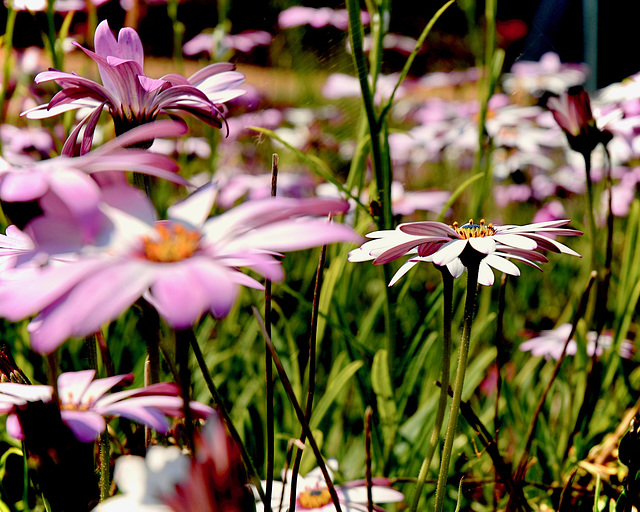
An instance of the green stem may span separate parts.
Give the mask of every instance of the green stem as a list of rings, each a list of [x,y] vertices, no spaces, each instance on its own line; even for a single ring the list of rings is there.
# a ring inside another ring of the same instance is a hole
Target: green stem
[[[435,507],[435,512],[442,512],[453,444],[456,434],[457,424],[467,364],[473,318],[473,313],[477,292],[480,254],[475,252],[465,262],[467,269],[467,288],[464,312],[464,321],[457,369],[454,384],[454,391],[444,445],[436,490]]]
[[[55,12],[54,8],[55,0],[48,0],[47,5],[46,12],[48,29],[47,34],[47,40],[51,55],[51,60],[53,68],[61,70],[63,66],[61,56],[58,51],[57,38],[55,26]]]
[[[414,491],[409,512],[416,512],[432,460],[439,442],[446,407],[449,382],[451,351],[451,329],[453,294],[453,278],[446,267],[436,266],[442,275],[443,283],[443,350],[442,361],[440,394],[434,428],[432,432],[426,456],[422,464]]]
[[[12,66],[11,57],[13,40],[13,36],[17,11],[11,7],[11,2],[9,2],[5,32],[3,39],[4,52],[3,57],[4,61],[2,77],[2,83],[0,86],[0,121],[5,122],[5,103],[7,99],[7,88],[9,83]]]
[[[101,502],[109,498],[110,490],[110,443],[108,431],[106,428],[100,436],[100,500]]]
[[[190,390],[191,382],[191,374],[189,366],[189,348],[191,340],[195,338],[195,334],[191,328],[186,329],[175,329],[175,355],[178,368],[179,378],[179,383],[183,405],[183,410],[187,445],[191,454],[195,454],[193,415],[190,404],[191,400],[191,394]]]

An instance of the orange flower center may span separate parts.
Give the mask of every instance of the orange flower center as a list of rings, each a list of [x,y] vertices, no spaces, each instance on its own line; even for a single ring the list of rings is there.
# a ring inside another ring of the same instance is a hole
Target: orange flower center
[[[193,255],[198,249],[201,236],[198,232],[190,230],[179,224],[175,223],[157,223],[154,228],[156,232],[155,236],[146,236],[143,240],[143,253],[144,257],[151,261],[168,263],[175,262],[185,259]]]
[[[332,501],[330,493],[328,489],[313,489],[300,494],[298,498],[298,503],[302,508],[307,509],[313,509],[322,507],[328,504]]]
[[[468,223],[460,227],[456,221],[451,227],[464,239],[485,237],[494,235],[496,232],[491,222],[486,226],[483,218],[479,224],[474,224],[471,218]]]

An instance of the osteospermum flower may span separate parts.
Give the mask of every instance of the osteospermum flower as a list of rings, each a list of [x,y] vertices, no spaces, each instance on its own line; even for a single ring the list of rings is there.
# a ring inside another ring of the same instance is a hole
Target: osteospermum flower
[[[159,114],[180,112],[190,114],[214,127],[221,127],[223,119],[222,104],[244,93],[238,86],[244,81],[244,75],[235,71],[235,66],[229,63],[218,63],[209,65],[187,78],[177,74],[168,74],[158,79],[147,77],[143,71],[144,57],[142,42],[136,31],[131,28],[122,28],[116,40],[106,20],[97,27],[94,39],[96,51],[94,52],[74,43],[98,64],[102,84],[75,74],[54,70],[42,72],[36,76],[36,83],[54,81],[63,88],[50,102],[22,113],[30,118],[44,118],[54,116],[66,111],[89,107],[93,112],[82,120],[79,127],[86,124],[83,141],[91,141],[97,121],[103,109],[108,109],[114,121],[116,133],[120,134],[136,126],[153,121]],[[77,137],[80,129],[75,129],[72,136]]]
[[[208,185],[186,199],[168,209],[168,220],[157,222],[151,202],[139,191],[130,189],[128,196],[119,191],[103,191],[102,209],[110,222],[104,224],[106,231],[96,238],[105,241],[104,245],[78,251],[75,237],[69,237],[70,254],[44,266],[25,263],[0,274],[0,315],[13,321],[37,314],[29,326],[32,348],[40,353],[49,353],[71,336],[84,336],[97,332],[104,323],[112,321],[143,295],[173,328],[182,329],[192,326],[203,315],[209,312],[217,317],[225,317],[235,302],[241,285],[261,289],[264,285],[238,270],[242,267],[253,270],[273,281],[281,281],[285,275],[275,255],[282,251],[298,250],[340,241],[357,242],[359,238],[350,227],[313,216],[347,212],[348,204],[343,200],[272,198],[245,203],[219,216],[207,219],[215,196],[215,188]],[[63,251],[63,238],[70,228],[54,219],[40,218],[32,229],[43,233],[41,239],[61,237],[49,244],[56,250]],[[34,257],[44,252],[47,246],[34,249]]]
[[[189,183],[177,174],[177,164],[170,158],[141,149],[126,147],[154,136],[174,137],[185,133],[186,128],[183,123],[171,121],[160,121],[138,128],[120,136],[81,156],[71,157],[72,148],[68,147],[60,156],[44,160],[33,160],[26,162],[22,159],[15,161],[8,161],[0,157],[0,198],[4,203],[3,210],[19,227],[23,227],[31,218],[30,211],[26,217],[20,206],[37,200],[40,209],[73,218],[82,225],[86,238],[94,236],[98,228],[99,205],[101,193],[98,174],[108,176],[110,182],[127,183],[123,171],[133,171],[156,176],[181,184]]]
[[[105,394],[112,386],[130,384],[135,376],[128,374],[94,380],[95,370],[76,371],[60,374],[57,383],[57,392],[60,402],[60,413],[62,420],[82,443],[95,440],[106,427],[105,417],[121,416],[146,425],[162,433],[167,433],[170,426],[166,416],[181,417],[183,404],[179,389],[174,383],[159,383],[143,388]],[[7,431],[17,439],[23,439],[22,428],[16,414],[16,407],[28,407],[28,403],[36,401],[51,402],[53,398],[53,390],[52,386],[21,384],[9,382],[0,384],[0,413],[10,413],[7,423]],[[190,405],[195,417],[204,418],[211,414],[213,410],[209,406],[193,401]]]
[[[601,142],[606,144],[611,138],[610,134],[602,131],[598,128],[594,119],[588,94],[582,86],[576,86],[570,88],[558,96],[549,98],[547,105],[557,123],[564,132],[572,149],[583,154],[588,154]]]
[[[416,264],[421,261],[428,261],[440,266],[447,266],[454,277],[460,276],[464,268],[464,251],[472,251],[481,257],[478,279],[479,284],[490,285],[495,281],[492,268],[516,276],[521,275],[518,267],[509,260],[513,259],[538,268],[537,262],[546,262],[548,258],[536,251],[543,250],[580,256],[576,252],[549,236],[570,236],[581,235],[580,231],[561,227],[569,223],[569,220],[550,221],[520,226],[513,225],[495,226],[482,220],[478,225],[471,220],[464,225],[454,224],[450,226],[439,222],[429,221],[400,224],[395,230],[383,230],[370,233],[366,236],[374,239],[349,253],[349,261],[366,261],[373,260],[373,264],[384,264],[408,254],[416,254],[399,271],[389,285],[394,283]]]
[[[336,512],[324,478],[319,468],[315,468],[304,477],[298,475],[296,489],[296,510],[312,510],[324,512]],[[367,502],[367,488],[365,480],[358,480],[335,486],[341,508],[345,512],[364,512],[368,511]],[[283,482],[274,481],[271,505],[271,510],[278,511],[288,509],[291,492],[291,480],[293,472],[290,470],[282,474]],[[372,498],[374,503],[395,503],[400,502],[405,498],[402,493],[390,487],[390,481],[386,478],[372,478]],[[264,512],[265,508],[263,502],[256,502],[256,512]],[[327,462],[333,469],[337,469],[337,462],[333,459]],[[333,473],[330,467],[326,468],[333,480]],[[254,496],[258,499],[257,493],[254,488]],[[266,482],[262,482],[263,488],[266,487]],[[374,506],[374,510],[380,510],[379,508]]]

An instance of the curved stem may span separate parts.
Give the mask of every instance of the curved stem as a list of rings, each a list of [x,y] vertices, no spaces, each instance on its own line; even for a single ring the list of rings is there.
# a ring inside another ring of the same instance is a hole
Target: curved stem
[[[446,433],[436,491],[435,512],[442,512],[452,450],[455,437],[463,387],[466,371],[473,318],[473,312],[477,293],[478,277],[480,258],[472,256],[467,263],[467,287],[464,314],[464,322],[459,355],[458,365],[454,383],[454,391],[448,424]]]
[[[229,414],[208,370],[202,351],[195,336],[191,336],[190,340],[193,351],[207,387],[213,399],[215,407],[226,425],[231,436],[240,450],[245,466],[262,502],[266,504],[265,497],[257,471],[239,434],[232,422]]]
[[[416,512],[418,507],[421,495],[435,451],[438,445],[446,407],[449,382],[451,351],[451,329],[453,294],[453,278],[446,267],[435,266],[442,273],[444,302],[443,305],[443,350],[442,361],[440,394],[434,428],[432,432],[426,456],[422,464],[412,498],[411,505],[409,511]]]

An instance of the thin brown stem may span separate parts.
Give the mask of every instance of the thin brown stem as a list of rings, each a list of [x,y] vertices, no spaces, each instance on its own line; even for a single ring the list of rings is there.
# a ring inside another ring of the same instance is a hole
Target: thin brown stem
[[[294,391],[288,378],[275,348],[265,329],[263,321],[257,309],[253,306],[252,310],[265,339],[268,350],[270,351],[280,379],[298,418],[305,432],[315,456],[320,470],[324,478],[332,500],[337,512],[342,512],[339,499],[335,487],[329,474],[326,465],[310,427],[299,404]]]

